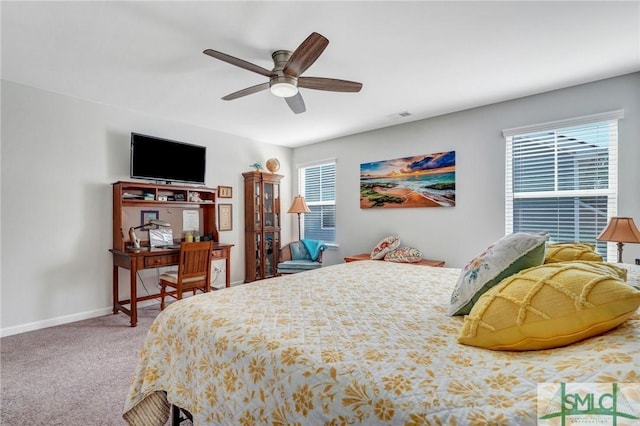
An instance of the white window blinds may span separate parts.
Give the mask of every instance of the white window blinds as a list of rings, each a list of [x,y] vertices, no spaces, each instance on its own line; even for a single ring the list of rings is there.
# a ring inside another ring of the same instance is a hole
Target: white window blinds
[[[506,142],[506,192],[505,221],[507,233],[524,231],[547,232],[553,242],[583,242],[596,244],[596,250],[603,256],[609,254],[610,258],[615,258],[615,248],[613,243],[608,253],[607,243],[596,241],[596,237],[607,224],[609,218],[617,214],[617,119],[622,117],[622,111],[504,131]]]
[[[304,196],[311,213],[304,214],[302,238],[322,240],[326,243],[334,243],[336,238],[335,234],[336,214],[336,166],[334,161],[313,165],[299,168],[299,188],[300,194]]]

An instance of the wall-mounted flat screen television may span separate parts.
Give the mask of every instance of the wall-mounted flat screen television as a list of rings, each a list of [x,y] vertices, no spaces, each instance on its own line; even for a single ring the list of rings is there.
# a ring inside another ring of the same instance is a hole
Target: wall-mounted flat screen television
[[[134,178],[161,181],[171,183],[175,182],[201,184],[205,184],[206,158],[206,147],[131,132],[130,167],[130,177]]]

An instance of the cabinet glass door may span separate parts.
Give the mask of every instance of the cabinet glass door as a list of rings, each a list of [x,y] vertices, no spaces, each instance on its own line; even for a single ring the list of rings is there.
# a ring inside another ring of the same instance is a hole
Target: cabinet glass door
[[[261,233],[255,233],[255,244],[254,248],[255,254],[255,279],[259,279],[262,275],[261,271],[262,265],[262,256],[263,258],[261,239]]]
[[[265,251],[264,262],[264,271],[265,277],[270,276],[274,276],[276,271],[277,263],[277,250],[279,239],[278,233],[270,232],[265,232],[265,238],[264,242],[265,246],[264,253]]]
[[[257,229],[261,228],[261,185],[258,181],[254,185],[254,206],[253,210],[255,213],[255,228]]]
[[[271,256],[271,261],[273,265],[272,275],[275,275],[277,272],[277,265],[279,260],[280,238],[280,232],[274,232],[273,235],[273,248]]]
[[[279,196],[280,198],[279,191],[279,184],[273,184],[273,226],[279,228],[280,226],[279,219],[280,221],[280,210],[279,212],[280,203]]]
[[[264,209],[264,227],[270,227],[275,226],[274,223],[274,185],[269,183],[264,183],[264,203],[263,207]]]

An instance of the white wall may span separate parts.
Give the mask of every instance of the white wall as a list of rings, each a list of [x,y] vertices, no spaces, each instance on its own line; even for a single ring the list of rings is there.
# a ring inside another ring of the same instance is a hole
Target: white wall
[[[233,244],[231,282],[244,282],[244,205],[242,172],[251,170],[250,163],[278,157],[285,176],[282,187],[283,204],[291,201],[291,180],[287,172],[291,167],[292,149],[254,142],[233,136],[141,114],[2,81],[2,210],[1,333],[6,335],[108,313],[112,304],[111,265],[112,182],[129,179],[129,134],[134,131],[207,146],[207,186],[228,185],[233,187],[233,231],[220,232],[220,241]],[[143,276],[146,286],[155,292],[157,271],[146,271]],[[121,292],[128,296],[128,271],[120,271]],[[283,239],[290,239],[291,223],[284,222]],[[146,294],[145,288],[139,284],[138,294]],[[123,324],[128,324],[128,317],[121,313]]]
[[[131,130],[208,146],[207,186],[233,185],[233,231],[219,233],[222,242],[236,244],[232,251],[232,283],[244,281],[243,196],[241,172],[249,170],[248,164],[275,156],[281,161],[283,209],[287,207],[296,188],[294,165],[320,159],[337,158],[338,249],[325,254],[326,264],[337,263],[346,255],[370,251],[374,244],[389,233],[399,233],[405,245],[417,247],[429,258],[445,260],[448,266],[461,267],[484,247],[504,234],[504,147],[502,129],[613,110],[624,109],[625,117],[620,123],[619,215],[633,216],[640,225],[640,97],[640,72],[630,75],[329,141],[291,150],[280,147],[255,143],[241,138],[2,81],[1,230],[0,335],[7,335],[109,313],[111,304],[111,182],[128,179],[129,137]],[[359,209],[359,163],[448,150],[457,151],[457,207],[378,210]],[[282,241],[290,241],[297,225],[292,214],[288,222],[285,218]],[[640,257],[640,245],[625,245],[625,261]],[[120,276],[123,291],[127,291],[128,279],[125,271]],[[128,318],[121,313],[123,324],[128,324]],[[153,274],[144,281],[154,283]],[[145,294],[141,285],[137,294]]]
[[[402,244],[419,248],[426,258],[445,260],[450,267],[462,267],[489,244],[504,235],[504,208],[505,144],[502,135],[503,129],[622,109],[626,112],[619,124],[619,216],[632,216],[640,226],[640,173],[637,168],[640,161],[640,72],[629,75],[487,106],[338,139],[295,149],[293,163],[300,164],[320,158],[337,158],[337,238],[340,249],[326,253],[326,263],[338,263],[347,255],[370,251],[381,238],[392,233],[400,234]],[[452,208],[359,209],[359,163],[446,151],[456,150],[456,206]],[[640,256],[640,245],[626,244],[623,259],[630,263]]]

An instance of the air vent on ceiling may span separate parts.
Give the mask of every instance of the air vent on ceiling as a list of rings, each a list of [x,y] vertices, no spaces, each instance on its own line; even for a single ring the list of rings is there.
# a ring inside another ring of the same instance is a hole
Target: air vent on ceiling
[[[402,112],[398,113],[397,113],[386,116],[391,119],[402,119],[411,116],[412,114],[407,111]]]

